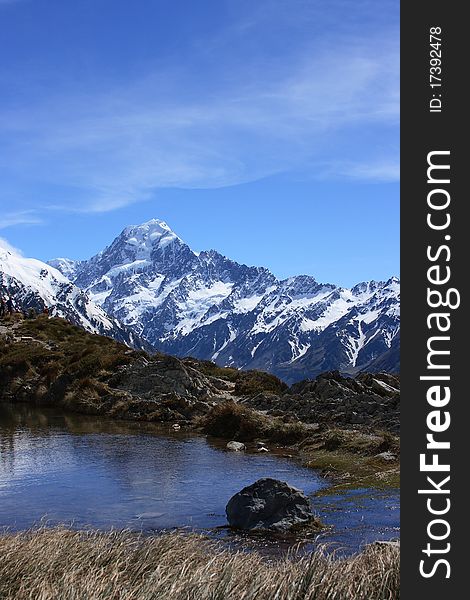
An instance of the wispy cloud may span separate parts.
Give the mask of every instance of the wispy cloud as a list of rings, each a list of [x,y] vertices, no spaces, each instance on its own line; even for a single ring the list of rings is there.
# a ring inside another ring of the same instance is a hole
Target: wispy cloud
[[[363,129],[397,126],[399,113],[398,34],[393,32],[381,42],[348,36],[332,45],[307,45],[285,64],[253,66],[249,76],[244,73],[244,64],[222,84],[214,84],[207,90],[186,89],[188,73],[160,69],[137,81],[100,90],[58,92],[43,103],[20,110],[15,108],[0,115],[0,125],[7,140],[8,156],[0,160],[0,165],[12,176],[28,173],[37,186],[29,195],[37,205],[44,206],[40,191],[41,185],[57,185],[57,196],[47,201],[57,209],[104,212],[147,199],[159,188],[213,188],[234,185],[292,170],[314,176],[317,163],[330,165],[317,173],[321,177],[353,177],[368,180],[397,180],[395,148],[370,149],[370,153],[356,150],[349,140],[355,136],[359,139]],[[20,223],[38,223],[38,216],[29,210],[0,218],[0,228]]]
[[[400,180],[400,165],[398,159],[394,160],[374,162],[374,161],[364,163],[353,163],[338,165],[337,172],[354,179],[365,180],[379,182],[388,182]]]
[[[35,225],[43,223],[43,219],[39,216],[35,210],[24,210],[20,211],[0,214],[0,229],[5,229],[12,226],[19,225]]]

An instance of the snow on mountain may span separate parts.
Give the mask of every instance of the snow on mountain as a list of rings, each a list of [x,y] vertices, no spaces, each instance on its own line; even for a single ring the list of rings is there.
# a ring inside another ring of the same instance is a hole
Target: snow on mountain
[[[48,262],[48,264],[61,272],[66,278],[70,280],[74,278],[78,269],[82,262],[65,258],[58,258]]]
[[[68,280],[59,270],[41,261],[31,258],[25,258],[0,242],[0,293],[13,299],[16,310],[26,310],[33,308],[40,313],[47,307],[51,315],[62,317],[92,333],[96,333],[113,337],[130,345],[141,345],[133,334],[122,327],[115,318],[111,317],[97,304],[91,300],[88,294]],[[59,264],[66,270],[71,261],[63,260]]]
[[[321,371],[336,369],[352,373],[379,362],[386,369],[391,347],[399,332],[399,281],[395,277],[385,282],[363,282],[350,289],[319,283],[313,277],[304,275],[278,280],[267,268],[246,266],[230,260],[213,250],[196,253],[177,236],[165,222],[154,219],[139,226],[128,227],[104,250],[89,260],[78,263],[61,258],[51,262],[64,273],[71,274],[75,284],[86,291],[90,298],[156,348],[180,356],[189,355],[247,369],[254,368],[270,371],[290,381],[314,376]],[[397,370],[396,351],[390,363],[390,370]]]

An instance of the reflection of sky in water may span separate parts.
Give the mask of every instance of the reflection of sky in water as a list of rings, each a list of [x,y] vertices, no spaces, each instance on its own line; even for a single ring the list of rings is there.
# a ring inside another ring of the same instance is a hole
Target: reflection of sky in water
[[[210,447],[203,438],[179,439],[168,437],[97,434],[71,435],[58,432],[45,438],[40,435],[23,432],[15,435],[15,455],[10,468],[0,470],[0,523],[26,527],[46,514],[54,521],[74,519],[76,523],[88,522],[100,526],[115,524],[138,527],[135,518],[138,514],[153,512],[162,513],[156,522],[147,522],[147,526],[170,527],[184,525],[207,527],[225,524],[224,510],[227,500],[237,491],[260,477],[271,476],[284,479],[310,493],[319,488],[319,480],[314,473],[275,457],[223,452]]]
[[[213,527],[225,524],[225,504],[234,493],[261,477],[272,477],[284,480],[311,495],[324,484],[315,472],[301,467],[294,462],[271,455],[224,452],[210,445],[204,438],[170,434],[157,436],[135,425],[121,424],[118,433],[115,426],[102,421],[97,425],[88,417],[59,417],[27,407],[7,408],[0,406],[0,524],[20,529],[33,525],[46,515],[51,522],[73,522],[76,526],[123,527],[150,529],[180,526]],[[325,541],[337,541],[343,546],[356,547],[365,541],[395,537],[398,524],[398,493],[364,492],[360,493],[314,498],[314,505],[325,521],[335,525],[335,531],[327,534]]]
[[[399,515],[400,499],[398,490],[390,490],[384,491],[363,489],[350,491],[341,494],[322,496],[315,499],[315,505],[319,514],[324,522],[334,525],[334,529],[326,532],[319,537],[317,541],[332,544],[337,548],[348,547],[351,543],[351,539],[356,539],[359,546],[379,540],[386,540],[399,537]]]

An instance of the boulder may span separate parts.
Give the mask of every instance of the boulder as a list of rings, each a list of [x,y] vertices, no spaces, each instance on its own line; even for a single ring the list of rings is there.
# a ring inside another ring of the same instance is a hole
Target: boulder
[[[314,518],[309,500],[303,492],[291,486],[285,482],[270,478],[263,478],[244,488],[230,499],[226,507],[226,513],[229,524],[233,527],[248,530],[262,530],[287,531],[296,526],[307,524]]]
[[[227,443],[226,448],[233,451],[245,451],[247,447],[243,443],[235,441],[231,441]]]
[[[212,384],[208,378],[199,371],[175,357],[164,355],[156,355],[150,360],[142,357],[118,370],[108,381],[111,386],[131,393],[144,399],[156,401],[168,394],[188,400],[204,399],[217,396],[219,392]]]

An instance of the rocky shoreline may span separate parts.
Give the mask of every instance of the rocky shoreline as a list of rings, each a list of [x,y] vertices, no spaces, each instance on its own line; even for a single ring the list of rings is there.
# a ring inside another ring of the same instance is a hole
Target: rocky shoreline
[[[254,371],[241,371],[190,358],[182,359],[162,354],[149,355],[142,351],[135,351],[111,339],[88,333],[62,319],[42,317],[29,320],[16,316],[0,323],[0,401],[28,402],[75,412],[128,420],[175,424],[180,427],[195,429],[214,436],[242,442],[263,442],[289,447],[309,466],[323,469],[330,475],[352,471],[336,459],[351,454],[349,462],[367,461],[367,473],[393,471],[393,486],[398,472],[399,440],[399,378],[389,374],[361,374],[354,378],[335,372],[324,373],[312,381],[304,381],[289,387],[273,375]],[[387,484],[387,476],[377,482]]]
[[[243,400],[247,405],[273,416],[291,416],[305,423],[314,423],[347,426],[363,425],[399,433],[400,385],[398,377],[387,373],[362,373],[354,378],[342,376],[337,370],[319,375],[314,381],[307,380],[295,384],[282,396],[262,394]]]

